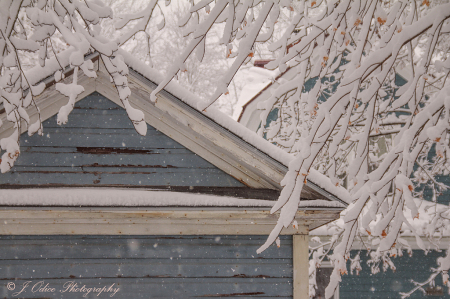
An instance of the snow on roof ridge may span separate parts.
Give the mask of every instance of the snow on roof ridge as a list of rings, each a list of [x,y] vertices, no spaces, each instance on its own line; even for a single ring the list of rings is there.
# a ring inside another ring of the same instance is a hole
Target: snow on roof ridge
[[[70,65],[69,58],[71,53],[76,50],[74,47],[70,47],[57,55],[58,59],[54,56],[47,60],[46,60],[44,68],[39,65],[39,64],[29,70],[25,71],[25,75],[27,79],[30,84],[34,85],[47,78],[53,75],[57,71],[61,69],[60,63],[65,69]]]
[[[239,75],[238,80],[242,80],[246,83],[240,93],[239,97],[235,105],[232,117],[233,119],[238,121],[242,114],[243,108],[245,106],[258,94],[273,82],[277,77],[279,72],[272,71],[261,67],[254,66],[244,70],[243,71],[245,75],[241,74],[242,75],[236,74],[237,77]]]

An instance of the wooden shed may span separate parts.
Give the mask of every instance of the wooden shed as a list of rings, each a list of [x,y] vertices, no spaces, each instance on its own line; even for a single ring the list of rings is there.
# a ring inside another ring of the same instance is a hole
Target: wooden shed
[[[301,196],[302,200],[296,218],[297,225],[285,229],[280,238],[280,248],[274,245],[260,255],[255,254],[277,221],[277,215],[269,212],[281,189],[280,182],[287,171],[290,156],[242,126],[213,109],[203,113],[196,109],[194,96],[172,83],[160,94],[156,104],[149,102],[149,94],[159,80],[158,75],[125,53],[121,52],[130,68],[128,79],[131,90],[130,103],[144,112],[148,128],[147,137],[136,133],[97,54],[86,57],[96,63],[97,79],[79,74],[78,82],[86,89],[79,97],[66,125],[57,126],[56,113],[68,100],[55,89],[53,77],[42,72],[41,78],[47,87],[37,100],[44,123],[44,136],[30,136],[22,132],[19,158],[11,171],[0,176],[0,298],[102,298],[209,298],[224,297],[249,298],[253,297],[308,298],[308,231],[336,219],[347,204],[339,189],[329,185],[328,179],[315,172],[310,175]],[[1,109],[0,139],[10,135],[14,129]],[[66,68],[66,80],[71,80],[71,68]],[[29,109],[32,120],[36,119],[36,111]]]

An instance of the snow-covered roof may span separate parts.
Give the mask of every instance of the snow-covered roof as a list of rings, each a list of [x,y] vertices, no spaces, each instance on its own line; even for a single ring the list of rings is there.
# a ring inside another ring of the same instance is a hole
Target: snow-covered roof
[[[237,121],[242,113],[244,106],[262,90],[266,87],[271,84],[278,74],[278,71],[273,71],[260,67],[251,67],[244,70],[237,74],[235,80],[244,85],[238,99],[233,112],[233,119]]]
[[[292,155],[273,145],[244,126],[238,123],[227,115],[217,109],[210,107],[205,111],[201,111],[197,109],[200,99],[190,92],[180,86],[176,82],[172,81],[166,86],[165,91],[197,111],[198,113],[211,120],[229,133],[240,139],[253,148],[262,153],[268,159],[280,164],[286,173],[289,164],[294,158]],[[350,197],[347,191],[342,187],[333,185],[329,178],[312,169],[307,178],[308,182],[306,187],[323,194],[324,198],[336,201],[346,205]],[[124,50],[120,49],[119,54],[123,56],[124,60],[131,70],[144,77],[155,84],[157,84],[162,81],[163,77],[157,70],[153,69],[140,61]],[[27,75],[31,84],[35,84],[45,79],[50,80],[53,73],[59,69],[58,63],[51,59],[47,63],[45,69],[38,66],[28,71]],[[69,65],[68,59],[64,60],[64,57],[69,57],[69,55],[62,55],[60,61],[64,65]],[[95,53],[88,58],[96,57]]]
[[[179,192],[147,190],[107,188],[47,188],[45,189],[4,189],[0,194],[0,206],[33,206],[37,205],[42,206],[119,206],[132,207],[136,206],[169,207],[264,207],[270,208],[274,205],[274,201],[254,199],[248,199],[214,195]],[[336,201],[318,200],[306,200],[301,202],[300,209],[315,208],[345,208],[342,204]]]
[[[296,67],[288,67],[283,73],[273,72],[273,76],[269,82],[260,76],[256,76],[254,80],[248,83],[246,87],[248,91],[244,95],[244,97],[240,97],[238,105],[236,109],[240,113],[235,115],[234,119],[248,128],[253,131],[257,131],[261,123],[260,116],[262,110],[258,109],[258,105],[269,99],[273,91],[280,87],[280,83],[287,80],[288,81],[293,79],[296,73]]]

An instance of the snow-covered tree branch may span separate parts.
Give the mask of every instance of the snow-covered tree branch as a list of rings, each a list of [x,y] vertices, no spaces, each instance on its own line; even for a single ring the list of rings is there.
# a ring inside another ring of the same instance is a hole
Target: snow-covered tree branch
[[[300,194],[311,168],[316,168],[330,177],[330,184],[346,184],[351,193],[351,205],[346,211],[340,237],[332,240],[334,269],[327,293],[329,298],[347,268],[350,249],[357,235],[381,239],[371,257],[374,264],[385,260],[392,251],[401,248],[399,237],[403,228],[407,227],[415,233],[409,219],[419,217],[418,204],[423,198],[420,187],[426,184],[431,185],[436,194],[447,188],[435,177],[448,171],[450,99],[450,86],[447,79],[450,71],[450,5],[444,1],[416,1],[346,0],[293,2],[289,0],[274,1],[230,0],[191,1],[190,10],[177,22],[190,41],[173,59],[164,79],[149,98],[156,102],[156,95],[171,81],[186,70],[186,62],[195,54],[200,61],[204,57],[209,33],[219,28],[223,35],[216,42],[225,48],[224,56],[230,60],[230,66],[220,79],[210,99],[199,104],[198,109],[204,112],[223,95],[227,94],[230,83],[241,67],[252,59],[258,47],[263,45],[277,57],[265,67],[282,72],[295,71],[293,80],[280,80],[281,85],[262,106],[260,134],[296,156],[282,182],[284,188],[271,212],[281,211],[278,223],[259,252],[264,250],[275,241],[283,228],[291,225],[300,201]],[[121,15],[115,25],[122,33],[111,41],[100,35],[100,21],[113,17],[111,10],[99,1],[30,1],[2,1],[0,17],[0,85],[1,99],[9,120],[14,123],[14,134],[0,141],[2,151],[1,172],[9,171],[20,156],[19,139],[22,126],[27,126],[29,134],[43,131],[41,118],[32,124],[25,108],[31,106],[40,111],[34,99],[46,88],[26,75],[23,64],[27,55],[34,55],[44,69],[52,56],[60,67],[55,73],[56,89],[68,98],[68,103],[59,110],[58,124],[67,123],[77,97],[84,89],[76,82],[81,69],[86,76],[96,76],[92,61],[84,59],[91,52],[99,53],[131,121],[139,134],[145,135],[146,127],[143,113],[129,105],[128,68],[116,51],[141,32],[145,32],[158,12],[158,29],[162,29],[166,23],[162,5],[154,0],[137,13]],[[430,238],[448,221],[443,211],[435,216],[429,229]],[[74,69],[72,83],[62,83],[64,66],[59,60],[67,60]],[[282,28],[282,34],[275,36],[273,32],[280,32],[278,20],[290,16],[290,22]],[[277,110],[278,119],[268,124],[267,116]],[[313,254],[313,264],[319,263],[325,253]],[[397,82],[398,75],[407,77],[403,85]],[[358,269],[358,261],[353,258],[350,268]],[[447,262],[439,271],[447,273]],[[416,232],[418,245],[422,243]]]
[[[334,185],[344,178],[350,186],[352,203],[344,217],[344,229],[341,241],[334,249],[332,260],[334,267],[331,283],[327,290],[327,296],[331,296],[340,280],[340,275],[347,273],[347,261],[355,237],[362,232],[382,239],[372,257],[375,261],[385,258],[386,254],[397,246],[399,234],[404,226],[413,228],[407,219],[419,217],[416,200],[421,195],[413,192],[423,182],[423,175],[427,175],[437,188],[446,188],[434,180],[434,175],[446,172],[446,155],[448,148],[448,95],[450,90],[446,81],[449,71],[447,56],[450,8],[447,4],[431,6],[429,2],[402,1],[393,4],[374,1],[344,1],[318,4],[313,1],[311,10],[321,10],[314,16],[307,15],[308,9],[303,10],[302,20],[297,25],[299,33],[287,32],[284,43],[274,44],[273,48],[292,46],[267,67],[297,68],[296,78],[281,85],[263,105],[261,134],[297,156],[296,161],[291,164],[280,199],[272,211],[282,209],[279,223],[261,250],[267,247],[282,228],[289,225],[302,188],[310,168],[315,167],[328,174]],[[395,85],[397,73],[406,69],[411,75],[404,87]],[[267,115],[277,107],[279,118],[266,127]],[[383,153],[374,154],[381,138],[389,144]],[[422,175],[421,183],[416,179]]]

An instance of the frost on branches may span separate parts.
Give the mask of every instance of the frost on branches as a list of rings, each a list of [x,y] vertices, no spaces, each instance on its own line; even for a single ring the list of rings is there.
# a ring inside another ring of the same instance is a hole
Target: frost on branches
[[[231,60],[231,66],[218,83],[215,92],[208,102],[199,102],[198,110],[206,111],[221,95],[228,93],[228,86],[240,67],[251,60],[257,47],[274,40],[268,47],[278,57],[265,67],[283,72],[293,68],[296,73],[294,79],[284,82],[260,108],[263,112],[260,134],[295,155],[282,184],[284,188],[272,212],[281,210],[280,219],[259,252],[276,241],[281,230],[291,224],[300,201],[301,190],[311,168],[316,168],[330,177],[330,184],[348,183],[352,203],[343,217],[344,224],[327,246],[334,248],[331,258],[334,268],[327,295],[331,296],[343,273],[360,270],[359,257],[350,258],[350,250],[356,236],[379,239],[377,249],[370,254],[374,272],[380,266],[394,267],[389,258],[408,246],[399,237],[403,228],[408,228],[416,235],[419,246],[425,248],[409,219],[420,218],[419,206],[422,199],[421,186],[432,186],[436,195],[447,187],[435,179],[446,170],[449,139],[450,86],[446,81],[450,70],[449,47],[450,21],[450,4],[439,1],[420,0],[386,1],[343,0],[294,2],[289,0],[192,0],[189,11],[178,22],[191,41],[176,57],[165,78],[151,96],[151,101],[156,101],[156,95],[175,77],[185,69],[185,62],[194,53],[199,60],[203,58],[206,39],[212,28],[219,28],[223,33],[219,42],[227,48],[223,55]],[[101,19],[113,18],[111,10],[96,0],[19,1],[3,0],[0,15],[0,86],[1,98],[9,120],[15,124],[13,135],[0,140],[2,154],[1,172],[9,171],[20,154],[19,137],[25,126],[30,134],[43,132],[41,118],[32,124],[25,109],[31,105],[39,112],[35,99],[44,89],[43,84],[36,85],[36,78],[28,78],[23,67],[24,56],[35,55],[44,69],[49,67],[49,57],[58,66],[53,70],[56,82],[61,81],[66,64],[74,68],[72,83],[58,83],[56,89],[68,98],[68,103],[58,112],[58,123],[67,123],[76,98],[83,90],[77,83],[78,72],[82,71],[88,76],[95,76],[91,61],[84,58],[91,52],[98,52],[108,71],[131,121],[139,133],[145,135],[146,128],[143,113],[131,107],[128,101],[127,67],[117,50],[141,31],[145,30],[156,13],[163,14],[160,4],[169,5],[170,1],[151,0],[147,7],[137,13],[121,15],[115,27],[123,32],[116,40],[108,40],[99,35]],[[449,224],[448,209],[434,213],[427,230],[429,237],[437,236]],[[313,253],[311,277],[327,252],[321,246]],[[404,86],[395,86],[395,76],[401,70],[411,75]],[[447,282],[450,263],[445,257],[436,273],[442,274]],[[267,115],[276,108],[279,115],[276,121],[266,125]],[[273,35],[285,21],[287,15],[291,20],[278,37]],[[69,50],[60,52],[55,50],[58,46]]]

